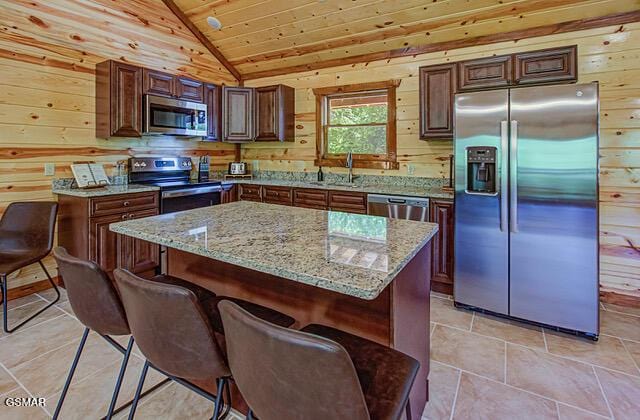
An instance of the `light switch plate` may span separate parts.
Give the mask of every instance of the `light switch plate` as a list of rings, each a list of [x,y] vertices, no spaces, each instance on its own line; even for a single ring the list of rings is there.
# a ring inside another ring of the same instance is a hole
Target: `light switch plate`
[[[54,176],[55,172],[55,163],[45,163],[44,166],[44,175],[47,176]]]

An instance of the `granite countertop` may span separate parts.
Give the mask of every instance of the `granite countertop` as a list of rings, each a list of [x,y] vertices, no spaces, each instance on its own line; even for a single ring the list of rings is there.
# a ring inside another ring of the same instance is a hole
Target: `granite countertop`
[[[322,288],[368,300],[376,298],[401,270],[428,242],[439,229],[436,224],[371,216],[243,201],[110,224],[111,231],[232,264]]]
[[[423,187],[419,186],[386,184],[381,183],[363,184],[356,183],[352,185],[338,182],[325,182],[305,181],[270,179],[259,179],[245,180],[241,179],[229,180],[215,179],[211,181],[218,181],[224,183],[267,185],[281,186],[299,188],[334,190],[360,192],[374,194],[396,195],[417,197],[440,198],[453,199],[454,195],[453,192],[444,190],[440,187],[428,186]]]
[[[122,194],[135,193],[154,191],[158,191],[160,187],[154,186],[131,184],[125,186],[117,185],[110,185],[105,187],[86,189],[72,188],[68,186],[63,186],[61,185],[53,187],[52,192],[54,194],[88,198],[105,196]]]

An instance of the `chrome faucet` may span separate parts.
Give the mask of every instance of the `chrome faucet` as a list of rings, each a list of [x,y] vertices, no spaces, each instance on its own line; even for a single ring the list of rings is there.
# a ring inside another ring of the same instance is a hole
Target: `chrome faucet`
[[[346,166],[348,169],[348,183],[352,183],[353,181],[353,158],[351,150],[347,155],[346,162]]]

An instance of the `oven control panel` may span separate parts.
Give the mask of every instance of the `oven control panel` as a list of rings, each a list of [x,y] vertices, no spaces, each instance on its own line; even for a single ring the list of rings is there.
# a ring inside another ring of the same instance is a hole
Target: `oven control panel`
[[[144,158],[133,158],[129,159],[129,164],[130,172],[147,172],[170,171],[191,171],[192,165],[192,160],[188,157],[146,157]]]

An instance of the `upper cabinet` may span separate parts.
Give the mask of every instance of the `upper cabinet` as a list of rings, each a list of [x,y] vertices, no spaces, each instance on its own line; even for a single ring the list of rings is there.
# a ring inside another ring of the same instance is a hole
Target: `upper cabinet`
[[[459,71],[458,86],[459,90],[481,89],[505,87],[511,85],[512,75],[512,56],[497,56],[495,57],[464,61],[458,63],[458,73]]]
[[[131,137],[137,137],[142,135],[142,91],[143,73],[142,68],[113,61],[105,61],[96,65],[96,136],[100,138],[106,138],[114,136]]]
[[[439,65],[421,67],[419,75],[420,87],[419,97],[420,139],[452,139],[454,134],[454,95],[460,92],[559,83],[573,83],[577,81],[577,46],[571,46],[477,59]]]
[[[577,46],[565,47],[517,54],[514,55],[514,82],[519,85],[539,83],[553,83],[563,81],[577,81]]]
[[[219,86],[211,84],[204,84],[204,101],[207,106],[207,135],[206,140],[213,141],[220,141],[222,138],[222,96],[221,92],[222,88]]]
[[[223,141],[230,142],[242,142],[251,141],[255,138],[254,127],[254,88],[230,87],[225,86],[223,89]]]
[[[256,141],[294,141],[295,133],[295,90],[291,87],[283,85],[270,86],[255,88],[256,132]]]
[[[199,81],[152,70],[148,69],[144,69],[143,73],[144,85],[143,93],[169,97],[196,102],[204,102],[204,84]]]
[[[453,105],[454,95],[456,91],[456,64],[446,64],[444,65],[426,66],[420,68],[420,138],[424,139],[437,138],[453,138]]]

